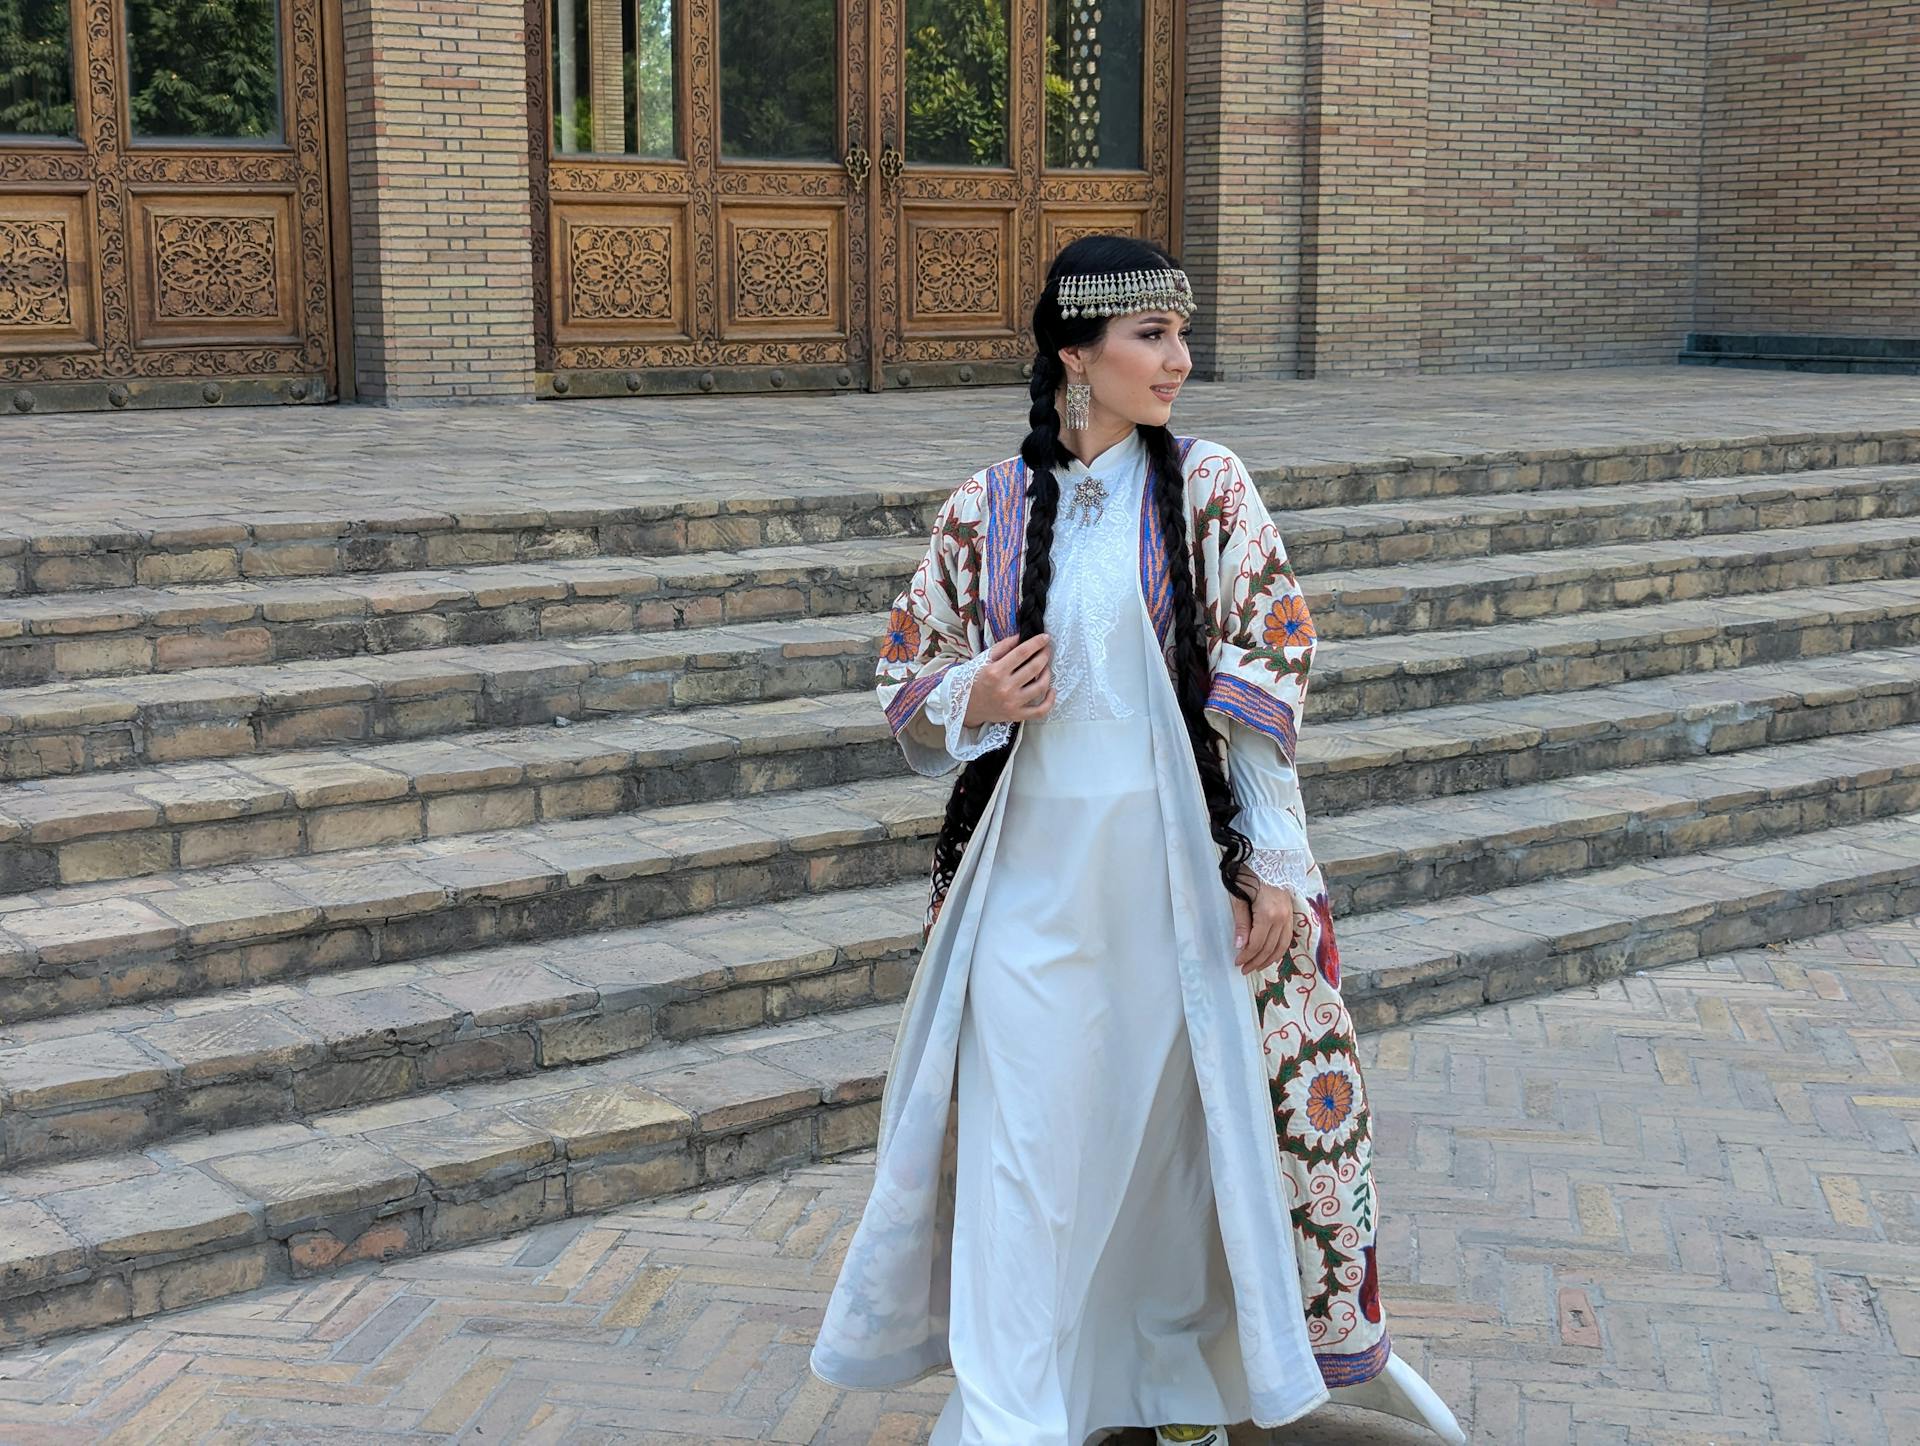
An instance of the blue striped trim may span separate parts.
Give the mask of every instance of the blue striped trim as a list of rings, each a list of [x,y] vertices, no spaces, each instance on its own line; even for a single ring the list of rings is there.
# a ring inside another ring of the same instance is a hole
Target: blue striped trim
[[[1324,1355],[1316,1353],[1315,1360],[1325,1385],[1330,1388],[1357,1385],[1372,1380],[1385,1368],[1392,1349],[1390,1335],[1384,1332],[1381,1339],[1366,1351],[1350,1355]]]
[[[902,687],[887,706],[885,711],[893,735],[897,737],[919,710],[946,672],[954,665],[950,663],[930,672],[923,672]]]
[[[1172,622],[1171,568],[1152,490],[1159,483],[1149,472],[1142,510],[1140,546],[1142,592],[1154,624],[1157,637],[1164,644],[1168,637]],[[1175,437],[1182,472],[1198,439]]]
[[[1139,545],[1142,592],[1159,640],[1165,644],[1172,621],[1172,600],[1171,571],[1153,492],[1158,481],[1149,473],[1143,502]]]
[[[1293,763],[1297,739],[1297,727],[1293,710],[1288,704],[1240,678],[1227,674],[1216,674],[1205,707],[1209,710],[1223,713],[1275,739],[1289,763]]]
[[[985,618],[991,633],[990,642],[1015,635],[1022,557],[1027,515],[1027,467],[1022,459],[1012,459],[988,470],[987,534],[982,578]]]

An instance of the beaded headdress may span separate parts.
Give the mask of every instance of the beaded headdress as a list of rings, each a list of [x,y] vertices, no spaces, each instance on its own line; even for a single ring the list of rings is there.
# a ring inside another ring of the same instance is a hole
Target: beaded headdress
[[[1184,318],[1192,316],[1196,306],[1186,272],[1175,269],[1159,269],[1117,273],[1066,276],[1059,281],[1058,302],[1062,317],[1096,316],[1109,317],[1148,311],[1169,311]]]

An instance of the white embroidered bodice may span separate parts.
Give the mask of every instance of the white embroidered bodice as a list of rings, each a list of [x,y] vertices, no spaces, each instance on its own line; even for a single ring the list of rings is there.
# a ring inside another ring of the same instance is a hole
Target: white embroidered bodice
[[[1086,465],[1077,461],[1055,470],[1061,491],[1051,550],[1053,569],[1046,610],[1047,632],[1052,640],[1055,701],[1049,720],[1080,722],[1128,718],[1146,707],[1149,668],[1159,662],[1142,627],[1139,540],[1148,461],[1144,443],[1136,431]],[[1234,722],[1228,728],[1229,769],[1242,813],[1237,824],[1255,846],[1248,865],[1267,883],[1289,885],[1304,900],[1312,864],[1294,770],[1267,736]],[[964,726],[972,683],[986,655],[952,668],[924,704],[927,718],[944,732],[946,758],[936,761],[909,745],[909,762],[942,770],[1005,746],[1012,734],[1009,723]],[[1105,487],[1104,503],[1093,513],[1073,505],[1076,493],[1090,476]]]

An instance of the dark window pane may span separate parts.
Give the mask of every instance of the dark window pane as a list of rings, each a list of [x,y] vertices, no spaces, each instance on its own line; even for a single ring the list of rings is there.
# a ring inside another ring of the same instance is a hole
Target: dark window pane
[[[1046,164],[1052,168],[1139,169],[1142,163],[1143,0],[1052,0],[1047,48],[1046,107]]]
[[[722,156],[728,158],[837,160],[837,21],[836,0],[719,0],[719,47]]]
[[[0,135],[75,136],[71,23],[67,0],[0,0]]]
[[[554,0],[551,9],[554,119],[553,145],[556,152],[667,157],[678,155],[673,0]]]
[[[150,138],[280,139],[281,133],[279,54],[279,7],[276,0],[125,0],[129,67],[129,109],[133,134]]]
[[[1009,65],[1008,0],[908,0],[905,67],[907,159],[921,163],[964,166],[1003,166],[1007,164]]]

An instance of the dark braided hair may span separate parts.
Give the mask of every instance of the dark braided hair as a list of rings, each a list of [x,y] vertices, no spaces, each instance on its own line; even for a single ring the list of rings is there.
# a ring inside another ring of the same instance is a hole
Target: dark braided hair
[[[1030,385],[1030,430],[1020,449],[1029,480],[1024,562],[1017,610],[1018,636],[1024,642],[1044,632],[1047,600],[1052,578],[1051,551],[1060,490],[1054,470],[1075,460],[1061,440],[1062,423],[1055,399],[1067,376],[1058,352],[1064,347],[1091,346],[1105,333],[1107,317],[1062,317],[1057,300],[1060,280],[1066,276],[1171,268],[1176,264],[1162,247],[1134,238],[1101,235],[1082,238],[1063,249],[1053,263],[1032,317],[1037,349]],[[1173,434],[1165,427],[1140,425],[1148,457],[1150,493],[1167,550],[1172,598],[1173,683],[1202,785],[1213,841],[1221,849],[1220,874],[1227,889],[1241,899],[1250,898],[1239,872],[1252,851],[1248,839],[1231,825],[1237,810],[1226,776],[1217,735],[1203,715],[1211,683],[1211,671],[1195,584],[1195,561],[1189,553],[1182,464]],[[937,910],[1011,753],[1010,743],[963,766],[951,794],[934,851],[932,898]]]

